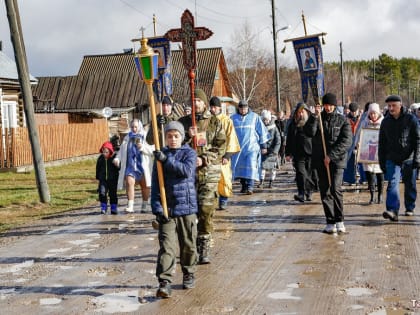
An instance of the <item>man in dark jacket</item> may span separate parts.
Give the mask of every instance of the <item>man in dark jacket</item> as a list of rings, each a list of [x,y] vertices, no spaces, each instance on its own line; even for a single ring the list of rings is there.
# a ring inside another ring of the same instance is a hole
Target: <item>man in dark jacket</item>
[[[335,94],[328,93],[323,96],[322,101],[324,109],[320,115],[312,115],[308,120],[304,128],[305,132],[308,136],[313,138],[312,149],[312,167],[317,170],[319,178],[319,189],[327,224],[323,231],[328,234],[339,233],[345,233],[346,231],[343,221],[344,220],[343,207],[343,195],[341,187],[343,178],[343,172],[347,162],[347,151],[351,145],[352,141],[352,135],[351,128],[346,118],[336,112],[337,100]]]
[[[412,216],[415,206],[415,201],[417,196],[416,183],[417,168],[420,166],[420,154],[419,150],[420,140],[420,135],[419,126],[416,118],[403,107],[401,97],[397,95],[389,95],[386,100],[389,113],[383,120],[380,127],[378,154],[380,166],[385,175],[385,178],[388,182],[386,201],[386,210],[383,214],[383,217],[392,221],[398,221],[398,215],[400,206],[399,185],[402,172],[402,178],[404,185],[404,202],[407,216]]]
[[[311,193],[314,185],[311,178],[311,166],[312,144],[312,138],[307,136],[303,129],[311,114],[310,110],[305,103],[298,103],[295,108],[291,122],[288,127],[287,131],[286,146],[285,150],[286,160],[289,161],[293,158],[293,163],[296,173],[296,181],[298,194],[293,196],[296,201],[305,202],[305,196],[307,201],[311,201]]]
[[[162,113],[157,115],[156,119],[159,125],[158,133],[159,135],[158,137],[160,145],[161,148],[165,146],[165,144],[162,137],[162,131],[161,129],[165,127],[169,122],[178,120],[179,118],[177,114],[173,111],[173,103],[170,97],[168,96],[164,96],[161,103],[162,109]],[[153,128],[149,128],[149,129],[146,136],[146,142],[151,145],[155,144],[154,141]]]

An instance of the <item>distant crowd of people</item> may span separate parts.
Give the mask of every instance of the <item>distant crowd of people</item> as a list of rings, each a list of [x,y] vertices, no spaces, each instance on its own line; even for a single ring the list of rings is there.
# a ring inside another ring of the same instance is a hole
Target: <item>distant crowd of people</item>
[[[111,214],[118,214],[118,190],[125,188],[127,196],[126,213],[135,212],[135,185],[140,185],[142,200],[140,212],[152,212],[155,216],[154,227],[158,228],[159,244],[156,273],[159,283],[157,297],[168,298],[172,295],[173,270],[176,264],[177,247],[183,276],[183,289],[190,289],[195,287],[196,264],[210,264],[210,252],[214,228],[213,219],[216,210],[227,210],[229,198],[233,195],[232,182],[239,181],[241,194],[253,195],[260,188],[272,188],[279,168],[287,162],[291,162],[294,169],[297,192],[292,198],[300,203],[311,201],[313,192],[319,191],[326,222],[323,232],[330,234],[345,233],[342,183],[353,184],[367,182],[369,194],[369,204],[386,202],[383,218],[398,222],[400,206],[399,185],[401,178],[404,184],[404,199],[405,215],[412,216],[417,195],[416,182],[420,165],[420,104],[413,104],[410,108],[404,107],[400,95],[389,95],[385,101],[386,105],[382,110],[377,103],[367,103],[362,111],[356,103],[350,103],[339,111],[336,95],[327,92],[322,98],[322,102],[311,107],[302,102],[297,103],[289,117],[282,111],[276,116],[266,108],[259,114],[253,111],[246,100],[238,102],[236,114],[227,115],[218,96],[209,99],[202,89],[195,89],[194,120],[190,107],[182,118],[174,113],[172,100],[166,96],[161,100],[162,112],[157,116],[159,145],[155,146],[153,128],[145,130],[139,119],[132,119],[130,129],[117,149],[109,140],[101,146],[96,168],[100,206],[100,213],[107,214],[109,201]],[[388,185],[384,196],[385,180]]]

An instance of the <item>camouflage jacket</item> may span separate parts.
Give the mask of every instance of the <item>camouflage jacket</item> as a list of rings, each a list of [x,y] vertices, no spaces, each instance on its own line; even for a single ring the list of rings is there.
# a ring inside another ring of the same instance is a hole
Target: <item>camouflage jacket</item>
[[[210,169],[212,165],[216,165],[220,168],[221,160],[226,150],[226,134],[223,128],[221,121],[214,116],[208,111],[206,111],[202,114],[196,114],[196,125],[198,128],[198,133],[205,135],[205,141],[198,136],[196,138],[197,145],[196,149],[198,157],[202,158],[203,162],[203,166],[197,169],[206,168]],[[185,131],[185,138],[184,143],[188,143],[193,148],[192,140],[189,136],[189,129],[192,125],[191,115],[180,117],[179,121],[183,124]]]

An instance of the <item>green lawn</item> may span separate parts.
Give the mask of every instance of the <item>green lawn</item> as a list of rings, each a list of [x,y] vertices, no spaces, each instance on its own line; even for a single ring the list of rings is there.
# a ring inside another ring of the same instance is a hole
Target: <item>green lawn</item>
[[[0,173],[0,233],[19,225],[30,223],[35,220],[46,216],[79,208],[86,206],[91,206],[97,203],[97,181],[95,177],[96,158],[56,166],[50,166],[46,168],[47,181],[51,197],[50,203],[44,204],[40,202],[34,170],[28,173],[16,173],[12,172],[4,173]]]

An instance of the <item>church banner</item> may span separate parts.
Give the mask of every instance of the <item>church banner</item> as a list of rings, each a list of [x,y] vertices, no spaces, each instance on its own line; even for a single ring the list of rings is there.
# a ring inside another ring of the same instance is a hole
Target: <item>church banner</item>
[[[305,103],[307,102],[310,88],[315,104],[320,104],[320,99],[324,94],[324,78],[323,63],[321,43],[319,37],[315,36],[316,37],[307,37],[294,40],[293,41],[294,48],[298,63],[301,78],[302,98]]]

